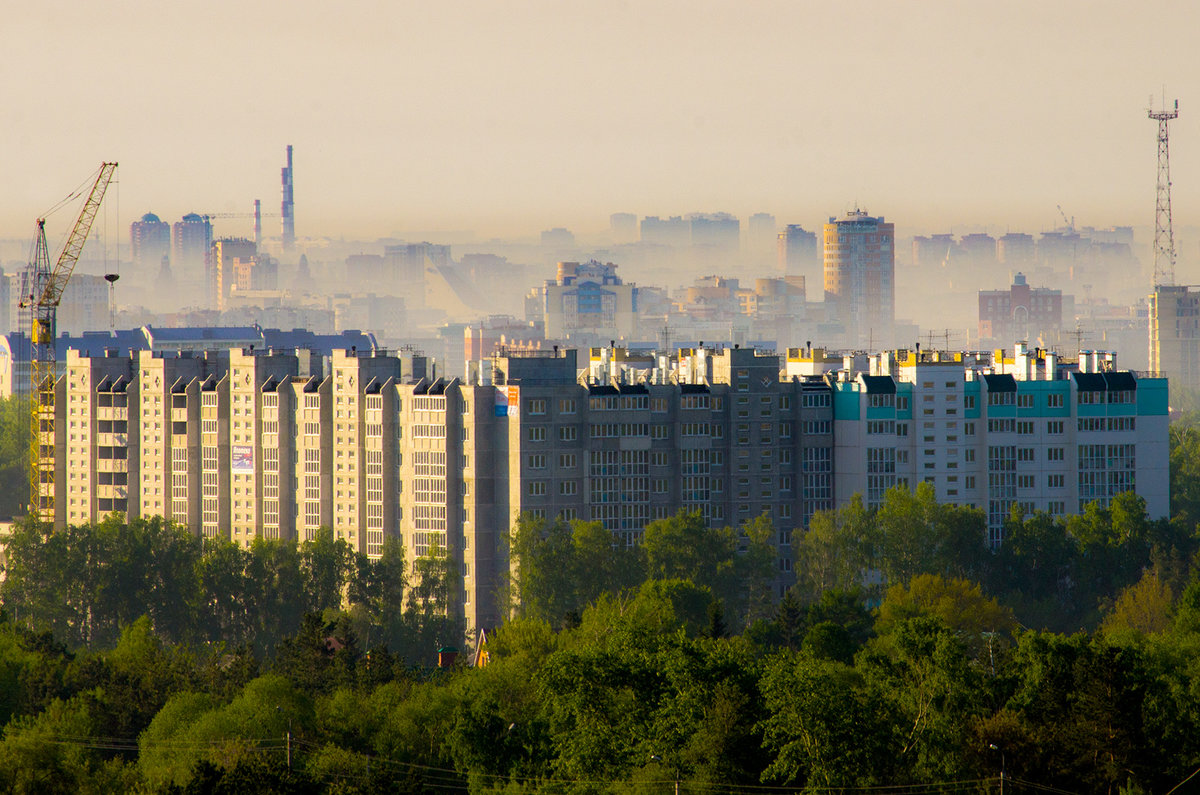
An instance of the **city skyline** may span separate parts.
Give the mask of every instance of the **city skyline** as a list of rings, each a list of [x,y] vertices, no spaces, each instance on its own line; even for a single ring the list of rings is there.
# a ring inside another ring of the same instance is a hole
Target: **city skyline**
[[[772,212],[780,224],[813,222],[859,203],[915,229],[1005,225],[1033,232],[1054,227],[1059,204],[1082,225],[1151,224],[1154,192],[1154,124],[1145,117],[1148,95],[1181,102],[1173,130],[1172,172],[1177,228],[1200,223],[1200,104],[1187,81],[1200,62],[1184,37],[1200,15],[1189,4],[1117,5],[1012,3],[993,10],[932,1],[914,7],[868,2],[854,7],[713,3],[646,2],[623,4],[380,7],[358,2],[333,18],[318,4],[208,5],[205,13],[139,2],[112,9],[72,7],[67,23],[46,4],[9,13],[6,65],[39,63],[38,80],[9,81],[0,92],[13,131],[0,210],[0,238],[24,238],[36,216],[65,195],[102,158],[122,161],[122,225],[149,211],[173,221],[187,212],[245,212],[260,198],[269,212],[278,205],[281,154],[288,143],[296,146],[296,236],[379,236],[412,229],[472,229],[482,236],[525,234],[563,225],[586,233],[602,227],[610,211],[665,215],[695,211]]]

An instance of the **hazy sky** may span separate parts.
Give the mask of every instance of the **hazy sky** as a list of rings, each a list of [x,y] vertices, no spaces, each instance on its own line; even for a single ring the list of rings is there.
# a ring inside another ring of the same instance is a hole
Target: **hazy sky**
[[[0,237],[25,237],[36,218],[106,159],[119,159],[121,224],[151,209],[172,222],[184,212],[248,211],[254,197],[278,214],[284,145],[296,146],[297,232],[302,235],[384,235],[407,230],[472,229],[484,234],[526,234],[561,224],[583,233],[604,228],[611,211],[666,215],[692,211],[773,212],[779,221],[815,224],[857,202],[909,229],[991,225],[1036,232],[1054,226],[1058,203],[1082,225],[1153,224],[1156,125],[1145,117],[1149,93],[1180,99],[1181,117],[1171,126],[1176,224],[1200,223],[1200,4],[1189,2],[915,2],[707,2],[699,0],[504,2],[104,2],[0,0],[0,119]]]

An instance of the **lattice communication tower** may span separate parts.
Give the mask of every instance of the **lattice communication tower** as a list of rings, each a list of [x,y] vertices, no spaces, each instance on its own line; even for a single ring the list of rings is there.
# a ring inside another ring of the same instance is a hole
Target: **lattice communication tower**
[[[1148,117],[1158,121],[1158,159],[1154,253],[1154,286],[1174,284],[1175,258],[1170,191],[1171,186],[1169,164],[1169,121],[1178,117],[1178,100],[1175,100],[1173,109],[1156,111],[1151,107],[1148,111]]]

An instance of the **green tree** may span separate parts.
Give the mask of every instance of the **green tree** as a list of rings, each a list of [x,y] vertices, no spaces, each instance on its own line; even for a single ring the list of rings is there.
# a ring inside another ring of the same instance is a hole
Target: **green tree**
[[[1147,569],[1139,581],[1123,590],[1101,624],[1101,629],[1107,633],[1118,632],[1123,630],[1146,634],[1165,632],[1170,627],[1173,596],[1170,588],[1162,582],[1156,571]]]
[[[881,633],[887,632],[899,622],[920,616],[929,616],[939,620],[952,630],[970,638],[977,638],[986,633],[996,632],[1010,636],[1017,625],[1011,610],[1000,605],[996,599],[985,596],[978,584],[955,578],[948,579],[934,574],[922,574],[912,578],[908,585],[899,584],[888,589],[880,606],[876,630]]]
[[[303,544],[300,551],[301,567],[307,581],[305,590],[307,598],[306,612],[320,613],[330,609],[337,610],[342,607],[344,589],[350,577],[353,558],[348,544],[344,539],[336,538],[329,527],[320,527],[312,538]]]
[[[849,589],[861,586],[865,572],[875,566],[878,553],[878,531],[873,517],[865,508],[860,495],[855,494],[849,503],[834,511],[817,512],[812,518],[808,529],[799,540],[796,565],[798,588],[808,600],[819,598],[821,593],[832,588]]]
[[[761,724],[764,746],[773,756],[763,775],[764,780],[816,790],[847,787],[867,787],[891,780],[890,765],[899,750],[890,730],[894,722],[886,704],[873,689],[865,687],[859,673],[839,662],[821,660],[802,654],[781,653],[768,660],[761,682],[765,717]]]
[[[255,607],[252,635],[255,649],[269,650],[299,627],[309,600],[305,593],[305,580],[300,552],[295,542],[279,539],[264,539],[260,537],[252,542],[246,572],[249,583],[249,603]]]
[[[13,518],[26,514],[29,491],[29,454],[28,443],[30,431],[30,405],[28,399],[15,397],[0,398],[0,517]]]

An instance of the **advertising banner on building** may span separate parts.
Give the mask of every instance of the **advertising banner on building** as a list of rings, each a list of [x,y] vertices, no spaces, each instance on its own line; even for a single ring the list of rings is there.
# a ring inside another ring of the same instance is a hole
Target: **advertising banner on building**
[[[254,468],[253,447],[248,445],[233,445],[231,448],[232,457],[231,466],[231,472],[243,472],[254,473]]]
[[[494,416],[498,418],[508,417],[508,399],[506,389],[497,387],[495,391],[494,412]]]

